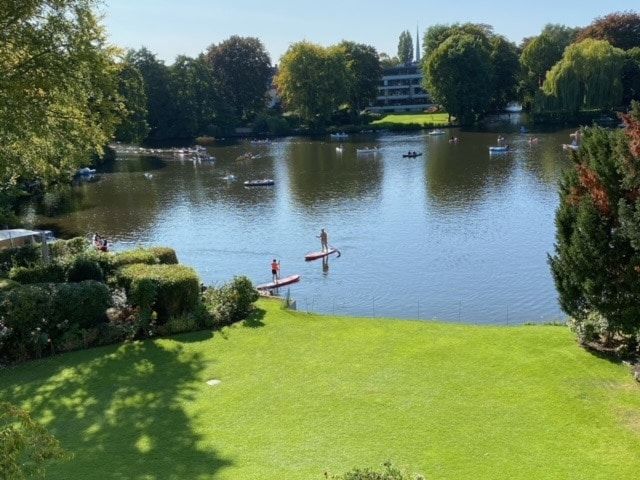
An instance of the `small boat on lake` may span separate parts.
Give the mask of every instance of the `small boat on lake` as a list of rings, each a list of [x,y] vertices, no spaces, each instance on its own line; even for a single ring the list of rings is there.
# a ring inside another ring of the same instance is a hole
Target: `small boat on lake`
[[[365,148],[360,148],[356,149],[357,154],[374,154],[378,153],[379,149],[376,147],[371,148],[367,147]]]
[[[562,146],[564,151],[578,151],[580,147],[579,145],[575,144],[563,144]]]
[[[421,152],[410,152],[412,153],[407,153],[402,155],[403,158],[415,158],[423,155],[423,153]]]
[[[87,167],[86,167],[79,169],[77,172],[77,174],[81,176],[85,176],[92,175],[96,173],[96,169],[92,169]]]
[[[232,174],[229,174],[221,178],[224,180],[230,182],[236,181],[236,176]]]
[[[489,153],[492,154],[501,153],[505,153],[509,151],[509,145],[501,145],[499,146],[490,146],[489,149]]]
[[[330,134],[330,138],[333,139],[345,139],[349,137],[349,136],[347,133],[343,132],[337,132],[339,133],[334,133]]]
[[[336,147],[336,152],[341,153],[343,152],[344,148],[341,144],[340,146]]]
[[[427,135],[436,136],[447,134],[446,133],[444,130],[440,129],[434,129],[436,130],[429,131]]]
[[[272,290],[277,289],[284,286],[299,282],[302,276],[299,275],[292,275],[287,277],[279,279],[275,282],[266,283],[266,284],[257,285],[256,288],[258,290]]]
[[[275,185],[275,181],[272,179],[259,179],[257,180],[253,180],[245,181],[244,184],[245,187],[258,187],[271,186]]]

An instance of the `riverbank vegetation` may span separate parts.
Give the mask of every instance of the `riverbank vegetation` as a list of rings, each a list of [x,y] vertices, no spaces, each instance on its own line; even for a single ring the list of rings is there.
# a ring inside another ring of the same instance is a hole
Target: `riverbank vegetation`
[[[446,113],[421,113],[417,114],[390,114],[373,121],[371,124],[379,128],[400,128],[414,126],[418,128],[441,127],[450,125],[449,120],[450,116]]]
[[[639,419],[640,395],[626,367],[582,351],[567,328],[552,326],[486,327],[425,322],[319,316],[282,310],[279,301],[259,301],[257,311],[246,320],[217,332],[206,331],[69,353],[29,363],[0,372],[0,399],[28,409],[36,419],[43,422],[75,459],[51,466],[47,478],[107,478],[138,477],[242,479],[259,478],[323,479],[323,473],[338,474],[359,468],[375,468],[388,460],[405,470],[440,479],[494,479],[497,471],[505,478],[631,478],[640,467]]]

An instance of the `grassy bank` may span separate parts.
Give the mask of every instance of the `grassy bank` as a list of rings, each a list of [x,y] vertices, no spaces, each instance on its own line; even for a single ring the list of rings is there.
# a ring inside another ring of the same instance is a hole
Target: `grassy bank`
[[[390,127],[415,126],[425,126],[429,127],[448,126],[448,113],[421,113],[419,114],[391,114],[371,123],[375,125]]]
[[[482,327],[420,322],[326,317],[282,311],[276,302],[261,301],[259,316],[219,332],[206,332],[71,353],[0,372],[0,398],[29,407],[76,456],[71,462],[50,469],[49,479],[321,479],[325,470],[338,473],[356,466],[377,466],[387,459],[434,479],[594,479],[633,478],[640,467],[640,390],[626,368],[582,351],[567,328],[550,326]],[[222,380],[216,387],[204,383],[212,378]]]

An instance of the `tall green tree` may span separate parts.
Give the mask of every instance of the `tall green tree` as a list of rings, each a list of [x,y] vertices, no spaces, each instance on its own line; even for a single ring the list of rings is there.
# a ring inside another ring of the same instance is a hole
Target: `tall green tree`
[[[625,51],[626,58],[622,72],[623,96],[623,105],[629,105],[633,100],[640,101],[640,47],[636,47]]]
[[[381,68],[385,69],[395,67],[400,65],[401,63],[397,56],[391,57],[386,53],[382,52],[379,55],[379,61]]]
[[[346,59],[349,78],[349,101],[351,109],[357,113],[370,104],[370,102],[376,98],[378,91],[378,86],[381,76],[381,68],[378,54],[375,48],[369,45],[346,41],[342,41],[337,47],[342,52]]]
[[[547,74],[542,90],[544,96],[538,102],[537,108],[575,113],[583,109],[613,109],[621,104],[623,95],[622,72],[625,61],[625,55],[622,50],[611,46],[607,41],[588,39],[567,47],[562,58]]]
[[[137,68],[133,65],[124,61],[120,66],[119,77],[119,85],[118,90],[126,111],[121,122],[116,131],[116,140],[128,143],[140,143],[145,140],[149,132],[149,126],[147,122],[147,99],[145,91],[144,79]]]
[[[455,116],[463,123],[472,123],[485,113],[489,107],[493,90],[492,77],[491,53],[483,41],[476,36],[468,34],[456,34],[449,37],[427,58],[425,66],[425,88],[437,103],[441,104],[449,114]]]
[[[448,38],[455,34],[469,34],[475,36],[488,42],[493,35],[493,29],[491,26],[484,24],[466,23],[462,24],[458,23],[452,24],[435,24],[429,27],[425,32],[423,40],[423,58],[427,58]]]
[[[563,25],[547,24],[539,35],[530,40],[523,48],[520,57],[520,61],[522,68],[522,78],[519,86],[521,98],[526,105],[531,106],[537,90],[541,87],[548,71],[562,58],[565,48],[571,44],[579,33],[579,29],[567,27]]]
[[[397,55],[400,62],[404,64],[412,62],[414,57],[414,49],[412,37],[410,32],[407,30],[401,33],[399,38]]]
[[[312,125],[325,125],[332,113],[348,100],[349,84],[349,73],[345,56],[340,48],[326,48],[306,41],[302,41],[291,45],[281,59],[276,83],[279,93],[288,109],[298,112],[303,119]]]
[[[566,171],[560,186],[560,204],[556,216],[556,240],[555,253],[550,261],[562,309],[580,324],[586,324],[595,315],[605,323],[605,333],[612,334],[618,332],[627,334],[640,332],[640,173],[637,166],[640,161],[640,108],[636,102],[632,115],[625,117],[627,129],[613,131],[597,127],[585,130],[581,148],[574,156],[574,167]]]
[[[147,103],[146,107],[149,132],[148,138],[152,140],[162,140],[176,137],[176,102],[171,89],[171,80],[170,69],[149,50],[144,47],[138,50],[128,51],[125,60],[139,71],[144,81]]]
[[[32,0],[22,1],[0,0],[0,116],[0,188],[6,190],[14,187],[24,180],[40,180],[46,183],[66,178],[80,166],[89,162],[92,155],[104,153],[103,147],[113,138],[116,127],[126,113],[118,95],[118,51],[107,43],[104,30],[93,10],[95,1],[87,0]]]
[[[227,101],[232,107],[237,117],[243,120],[251,119],[256,113],[264,109],[266,104],[266,96],[273,74],[270,58],[259,38],[233,36],[217,45],[210,46],[206,54],[206,58],[210,64]]]
[[[633,12],[616,12],[605,16],[597,18],[588,26],[581,31],[577,39],[578,42],[587,39],[605,40],[615,47],[627,50],[636,47],[640,47],[640,14]]]
[[[490,45],[491,50],[490,57],[492,69],[492,88],[491,109],[497,111],[501,109],[510,101],[516,99],[516,90],[520,68],[519,58],[516,45],[498,34],[490,38]]]

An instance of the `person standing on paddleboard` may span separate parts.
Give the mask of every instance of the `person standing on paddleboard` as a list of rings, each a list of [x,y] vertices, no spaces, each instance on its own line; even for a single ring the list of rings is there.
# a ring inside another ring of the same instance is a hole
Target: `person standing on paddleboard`
[[[273,282],[277,283],[278,280],[280,275],[279,276],[280,270],[280,262],[279,262],[275,259],[274,258],[271,265],[272,277]]]
[[[319,237],[321,241],[321,248],[322,252],[327,252],[329,251],[328,240],[328,235],[324,228],[322,228]]]

